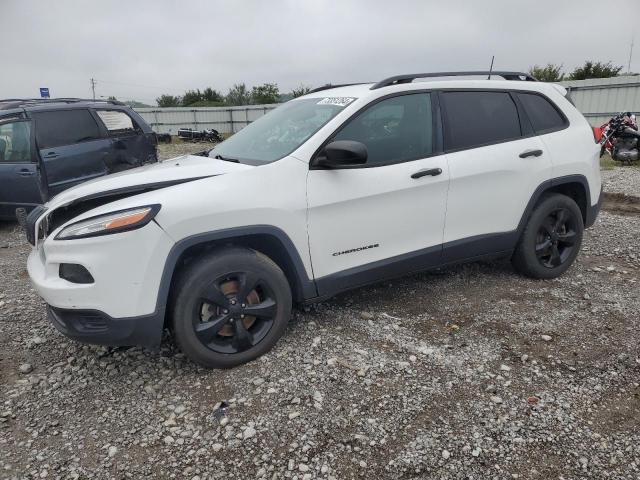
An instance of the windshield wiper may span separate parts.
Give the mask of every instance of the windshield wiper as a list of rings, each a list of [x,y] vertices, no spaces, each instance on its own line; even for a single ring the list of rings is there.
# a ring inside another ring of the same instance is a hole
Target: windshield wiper
[[[226,157],[218,154],[213,157],[213,158],[221,160],[235,163],[239,163],[239,160],[234,158]]]

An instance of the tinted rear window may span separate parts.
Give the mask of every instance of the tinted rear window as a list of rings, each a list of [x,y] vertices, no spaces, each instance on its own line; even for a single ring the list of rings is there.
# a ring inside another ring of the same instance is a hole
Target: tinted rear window
[[[522,103],[536,133],[543,133],[564,128],[566,122],[554,106],[546,99],[540,95],[524,93],[519,93],[518,97]]]
[[[521,137],[521,130],[516,106],[508,93],[504,92],[492,92],[474,91],[472,92],[444,92],[442,96],[446,122],[445,137],[445,149],[450,150],[465,149],[515,139]]]
[[[100,132],[97,124],[93,117],[88,110],[76,109],[78,110],[68,110],[41,112],[33,112],[32,115],[36,123],[36,140],[39,148],[42,149],[75,144],[81,142],[100,138]]]

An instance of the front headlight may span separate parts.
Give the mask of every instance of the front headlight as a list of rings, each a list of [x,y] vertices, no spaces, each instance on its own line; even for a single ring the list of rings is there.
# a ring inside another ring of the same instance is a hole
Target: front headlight
[[[151,221],[156,215],[160,209],[160,205],[146,206],[123,210],[97,216],[74,223],[66,227],[57,234],[55,240],[62,240],[84,238],[128,231],[142,227]]]

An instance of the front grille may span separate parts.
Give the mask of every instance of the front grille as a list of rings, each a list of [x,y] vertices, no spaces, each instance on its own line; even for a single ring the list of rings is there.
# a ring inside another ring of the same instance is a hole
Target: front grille
[[[24,227],[26,236],[28,241],[31,245],[35,245],[36,241],[36,233],[35,226],[38,219],[46,212],[47,208],[41,205],[34,208],[29,214],[26,219]]]

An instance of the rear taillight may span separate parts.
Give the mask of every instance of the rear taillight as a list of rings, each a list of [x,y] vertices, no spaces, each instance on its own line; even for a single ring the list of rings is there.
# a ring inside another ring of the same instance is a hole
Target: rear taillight
[[[598,143],[600,142],[602,136],[602,132],[601,128],[597,127],[592,127],[592,129],[594,137],[595,142]]]

